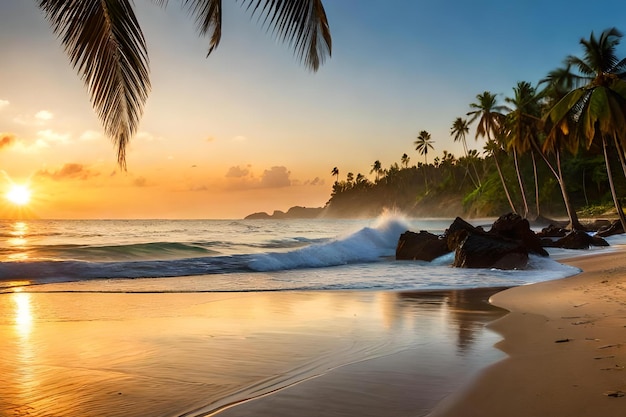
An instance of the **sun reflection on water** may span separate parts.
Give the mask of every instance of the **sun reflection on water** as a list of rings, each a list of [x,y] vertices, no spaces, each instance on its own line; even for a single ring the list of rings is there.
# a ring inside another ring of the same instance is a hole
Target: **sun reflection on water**
[[[11,225],[12,229],[8,232],[11,237],[7,238],[7,243],[12,252],[8,256],[9,259],[13,261],[25,260],[29,258],[27,250],[28,241],[27,236],[29,229],[28,223],[21,221],[17,221]]]
[[[16,333],[22,338],[27,338],[31,333],[33,322],[33,318],[31,300],[31,294],[22,292],[21,289],[17,289],[12,295],[15,306],[15,313],[14,320]]]

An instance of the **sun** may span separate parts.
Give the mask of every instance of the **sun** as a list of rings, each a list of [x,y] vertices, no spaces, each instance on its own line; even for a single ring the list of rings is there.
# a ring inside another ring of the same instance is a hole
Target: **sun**
[[[23,206],[29,203],[31,198],[31,190],[25,185],[13,184],[9,190],[6,194],[7,199],[14,204],[19,206]]]

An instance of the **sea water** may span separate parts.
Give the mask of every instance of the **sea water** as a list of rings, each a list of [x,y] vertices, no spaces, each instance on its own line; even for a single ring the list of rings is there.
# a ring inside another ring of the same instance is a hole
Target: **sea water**
[[[99,291],[160,292],[229,292],[307,290],[421,290],[514,286],[561,278],[578,273],[579,269],[558,263],[559,258],[581,254],[581,251],[552,250],[549,258],[531,255],[528,267],[524,270],[466,269],[452,268],[453,254],[445,255],[430,262],[394,260],[395,250],[400,234],[408,230],[416,231],[425,230],[441,235],[453,219],[409,219],[399,216],[387,215],[376,219],[360,220],[330,219],[284,220],[0,220],[0,290],[5,291],[15,286],[73,282],[74,290],[93,290],[95,284]],[[494,219],[472,220],[473,225],[489,226]],[[610,239],[612,245],[626,243],[626,238],[622,235]],[[592,253],[611,249],[591,249]]]

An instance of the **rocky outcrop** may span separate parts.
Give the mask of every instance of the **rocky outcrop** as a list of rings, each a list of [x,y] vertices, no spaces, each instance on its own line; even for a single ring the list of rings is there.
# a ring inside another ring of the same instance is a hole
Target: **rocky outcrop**
[[[587,249],[591,246],[610,246],[602,237],[596,236],[590,236],[587,232],[576,230],[568,232],[565,236],[554,241],[547,239],[543,239],[544,246],[549,247],[556,247],[566,249]]]
[[[547,252],[542,246],[541,240],[530,227],[528,220],[523,218],[519,215],[514,213],[510,213],[502,216],[495,221],[490,229],[489,234],[518,242],[530,252],[543,256],[548,256]]]
[[[464,268],[482,268],[513,269],[522,269],[526,267],[528,260],[528,248],[524,247],[522,244],[510,239],[505,239],[494,235],[474,233],[468,233],[466,237],[455,250],[455,257],[453,266]]]
[[[595,236],[602,237],[606,237],[618,234],[624,233],[624,230],[619,220],[616,220],[609,224],[599,228]]]
[[[396,259],[401,260],[419,260],[430,261],[449,252],[446,240],[434,234],[424,231],[418,233],[407,231],[400,236],[396,249]]]
[[[253,220],[264,219],[311,219],[320,217],[322,215],[324,208],[311,208],[298,206],[294,206],[289,209],[286,213],[279,210],[275,210],[271,216],[265,212],[259,212],[248,215],[244,219],[248,220],[253,219]]]
[[[399,240],[396,252],[396,259],[417,259],[428,260],[441,255],[440,251],[455,252],[455,259],[452,266],[466,268],[481,268],[522,269],[527,265],[529,253],[533,253],[545,256],[549,255],[541,245],[541,240],[531,229],[528,221],[513,213],[502,216],[496,220],[489,231],[485,231],[482,227],[476,227],[461,218],[457,217],[441,237],[425,232],[416,233],[410,232],[404,233]]]

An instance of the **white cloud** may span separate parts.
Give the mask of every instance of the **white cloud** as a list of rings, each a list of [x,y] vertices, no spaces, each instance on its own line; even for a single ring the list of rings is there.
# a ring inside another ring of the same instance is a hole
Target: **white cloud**
[[[35,119],[40,120],[38,121],[44,122],[48,121],[54,118],[53,114],[50,112],[46,110],[41,110],[35,114]]]
[[[82,141],[95,141],[99,140],[104,139],[104,135],[100,132],[91,130],[87,130],[80,135],[79,140]]]
[[[235,142],[244,142],[248,140],[249,139],[245,136],[240,135],[232,138],[232,141]]]
[[[5,107],[6,107],[11,103],[7,100],[0,99],[0,110],[4,108]]]
[[[50,112],[46,110],[42,110],[38,112],[33,116],[27,115],[18,115],[12,120],[17,124],[29,126],[35,125],[36,126],[41,126],[46,124],[46,123],[54,118],[54,115]]]
[[[71,135],[67,133],[63,134],[55,132],[50,129],[42,130],[37,132],[37,140],[41,140],[49,144],[69,144],[70,142]]]
[[[50,145],[45,141],[41,139],[37,139],[34,143],[27,144],[21,140],[17,140],[15,143],[14,148],[15,151],[27,154],[35,153],[43,149],[50,148]]]

